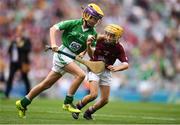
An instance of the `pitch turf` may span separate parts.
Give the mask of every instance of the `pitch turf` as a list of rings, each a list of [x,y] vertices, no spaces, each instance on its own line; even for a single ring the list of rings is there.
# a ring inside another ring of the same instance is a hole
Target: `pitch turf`
[[[154,123],[163,124],[170,124],[168,123],[176,124],[180,123],[180,105],[168,104],[146,103],[139,103],[117,102],[111,102],[110,100],[109,104],[102,109],[97,112],[96,112],[94,121],[88,121],[82,118],[82,114],[80,115],[80,119],[76,120],[72,119],[71,114],[66,111],[63,111],[61,107],[63,102],[58,100],[41,99],[37,99],[33,101],[28,110],[26,119],[20,119],[17,114],[17,111],[15,107],[15,100],[0,100],[0,124],[132,124],[130,123],[137,124],[144,124],[148,123],[150,124]]]

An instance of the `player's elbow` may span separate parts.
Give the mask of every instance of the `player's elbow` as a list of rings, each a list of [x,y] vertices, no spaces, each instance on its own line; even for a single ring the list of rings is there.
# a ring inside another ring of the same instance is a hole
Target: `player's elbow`
[[[58,29],[54,26],[53,25],[50,29],[51,34],[52,32],[56,32]]]
[[[100,99],[101,104],[105,105],[108,104],[109,100],[109,98],[107,97],[103,97],[105,98],[101,98],[101,101]]]

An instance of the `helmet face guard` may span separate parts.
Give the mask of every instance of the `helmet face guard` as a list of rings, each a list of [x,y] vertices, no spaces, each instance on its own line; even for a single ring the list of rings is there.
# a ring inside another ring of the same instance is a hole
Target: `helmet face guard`
[[[104,15],[102,11],[99,7],[100,6],[96,6],[98,5],[91,3],[93,4],[90,4],[84,9],[83,14],[83,18],[87,21],[92,17],[93,17],[99,20],[100,18],[101,20]]]

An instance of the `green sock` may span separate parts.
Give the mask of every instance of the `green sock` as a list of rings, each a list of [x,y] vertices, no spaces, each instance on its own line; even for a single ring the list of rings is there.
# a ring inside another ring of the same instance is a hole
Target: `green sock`
[[[64,101],[64,104],[71,104],[73,101],[73,96],[70,96],[66,95],[66,97]]]
[[[31,101],[25,97],[21,100],[21,104],[25,109],[31,102]]]

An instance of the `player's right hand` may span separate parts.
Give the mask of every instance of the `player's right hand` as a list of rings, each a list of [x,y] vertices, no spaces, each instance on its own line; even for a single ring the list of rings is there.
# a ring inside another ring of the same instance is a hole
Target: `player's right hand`
[[[87,39],[87,43],[86,41],[87,46],[90,45],[91,45],[91,44],[95,39],[96,38],[92,35],[89,35]]]
[[[51,45],[52,51],[57,52],[59,48],[57,45]]]

